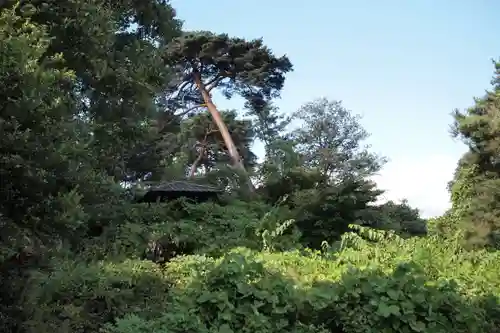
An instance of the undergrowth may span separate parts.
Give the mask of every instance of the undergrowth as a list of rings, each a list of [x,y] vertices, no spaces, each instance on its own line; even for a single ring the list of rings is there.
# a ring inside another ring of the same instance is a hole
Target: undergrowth
[[[500,282],[499,254],[495,252],[466,252],[452,239],[444,239],[437,235],[404,239],[392,233],[351,225],[351,232],[345,234],[338,243],[324,245],[322,250],[296,249],[273,251],[263,231],[255,233],[263,239],[254,238],[254,248],[229,246],[222,255],[196,254],[181,255],[160,266],[140,259],[115,260],[105,259],[84,264],[77,262],[60,266],[58,271],[33,278],[27,303],[32,305],[33,326],[27,323],[30,332],[85,332],[101,329],[108,333],[219,332],[344,332],[349,333],[382,332],[498,332]],[[286,234],[282,223],[256,219],[253,225],[258,227],[264,224],[276,229],[266,229],[276,244],[283,244],[283,238],[294,238],[293,234]],[[285,223],[290,229],[294,223]]]

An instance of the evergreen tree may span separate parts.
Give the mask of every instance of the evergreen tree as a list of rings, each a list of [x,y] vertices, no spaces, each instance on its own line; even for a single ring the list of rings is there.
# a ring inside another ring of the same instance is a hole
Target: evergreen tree
[[[365,177],[370,176],[379,171],[385,162],[385,158],[380,157],[368,151],[369,146],[362,144],[370,136],[359,122],[359,117],[348,110],[338,101],[330,101],[323,98],[305,104],[293,114],[292,119],[302,121],[301,127],[293,131],[292,138],[297,144],[298,151],[304,156],[304,161],[308,167],[317,168],[324,176],[333,181],[351,177]]]
[[[474,106],[463,112],[455,111],[454,116],[454,134],[459,137],[468,145],[469,149],[461,159],[457,168],[454,180],[451,185],[451,193],[453,208],[460,218],[467,232],[467,239],[471,245],[488,245],[496,248],[500,248],[500,123],[497,119],[500,119],[500,63],[496,62],[495,67],[495,75],[492,81],[493,87],[483,98],[477,99]]]
[[[284,84],[286,73],[292,71],[292,66],[287,56],[277,57],[263,44],[262,38],[248,41],[240,38],[231,38],[226,34],[216,34],[204,31],[186,33],[168,46],[165,58],[168,65],[177,66],[183,74],[182,81],[177,88],[175,95],[187,96],[196,103],[202,102],[207,107],[218,130],[223,138],[233,165],[245,174],[246,170],[230,133],[220,114],[212,100],[211,91],[215,89],[220,89],[228,99],[236,93],[246,98],[254,98],[267,99],[278,96]],[[253,191],[253,186],[249,178],[248,181],[249,188]]]
[[[94,216],[101,213],[102,204],[113,205],[122,201],[123,190],[118,182],[131,177],[135,179],[143,176],[142,169],[148,171],[159,160],[154,156],[135,158],[144,151],[139,148],[155,137],[147,119],[156,116],[155,96],[164,91],[171,69],[165,68],[157,44],[166,43],[179,33],[180,24],[175,18],[173,9],[164,1],[137,2],[133,1],[116,2],[111,7],[107,1],[91,0],[49,1],[5,1],[0,4],[0,130],[2,137],[0,144],[0,263],[2,286],[0,293],[2,300],[2,331],[18,331],[17,325],[23,322],[23,310],[18,307],[31,270],[46,265],[51,253],[64,250],[74,254],[84,242]],[[155,160],[147,168],[136,164],[136,160]],[[137,24],[135,31],[130,29],[133,23]]]

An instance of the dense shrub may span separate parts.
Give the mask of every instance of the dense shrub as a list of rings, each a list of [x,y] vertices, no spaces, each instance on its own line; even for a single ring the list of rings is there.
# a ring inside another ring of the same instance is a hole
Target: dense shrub
[[[320,316],[318,321],[334,327],[341,326],[345,332],[447,332],[468,332],[479,331],[485,327],[484,312],[460,295],[453,283],[444,282],[436,285],[426,279],[424,274],[412,265],[400,265],[393,273],[388,275],[380,270],[361,271],[356,269],[352,269],[345,273],[337,284],[333,284],[323,282],[318,284],[319,289],[315,293],[316,297],[311,302],[311,313],[316,313]]]
[[[56,270],[49,274],[41,274],[33,277],[27,289],[25,302],[29,320],[23,325],[27,332],[37,333],[76,332],[97,332],[102,325],[126,314],[135,313],[147,318],[153,316],[162,314],[167,308],[170,284],[158,266],[146,261],[127,260],[119,263],[103,262],[97,262],[89,264],[70,261],[61,262]]]
[[[0,277],[0,332],[33,333],[240,333],[413,333],[417,332],[500,333],[500,225],[498,149],[500,85],[500,63],[496,63],[494,88],[469,111],[455,114],[455,129],[471,148],[462,158],[450,188],[453,207],[444,216],[427,221],[406,202],[380,204],[381,189],[371,179],[386,161],[363,143],[369,136],[356,117],[339,102],[321,99],[305,104],[287,120],[272,104],[292,66],[287,56],[275,56],[262,40],[246,40],[208,32],[184,32],[169,1],[149,0],[133,1],[69,0],[61,1],[2,1],[0,5]],[[196,204],[181,200],[168,203],[138,204],[133,197],[149,185],[187,177],[194,181],[208,182],[225,190],[217,202]],[[239,95],[245,99],[248,116],[241,120],[238,110],[222,111],[222,127],[208,95],[218,90],[228,97]],[[264,143],[265,157],[259,164],[253,150],[255,139]],[[248,182],[250,177],[259,181],[256,191]],[[294,129],[288,127],[291,121],[303,123]]]
[[[222,254],[203,254],[210,242],[199,233],[200,254],[178,256],[161,266],[148,261],[112,258],[84,263],[79,260],[62,260],[51,273],[34,275],[26,292],[27,332],[89,332],[104,328],[111,333],[183,332],[343,332],[347,333],[370,332],[493,332],[498,325],[500,282],[499,253],[480,251],[470,252],[463,250],[458,242],[437,236],[404,239],[392,233],[352,225],[352,232],[345,234],[340,242],[329,247],[325,243],[322,251],[302,250],[280,251],[260,251],[264,241],[253,249],[241,247],[229,250],[237,240],[222,237],[214,248],[227,250]],[[271,213],[252,224],[253,228],[273,227]],[[234,225],[238,219],[234,211],[221,209],[219,219],[231,218]]]
[[[379,261],[371,268],[362,269],[352,268],[350,253],[340,252],[336,260],[327,259],[318,253],[264,253],[238,249],[217,260],[199,256],[178,258],[167,265],[165,272],[177,282],[171,292],[172,303],[164,314],[153,319],[148,319],[135,314],[126,316],[107,328],[109,333],[156,332],[289,332],[451,332],[489,332],[495,320],[488,316],[499,309],[498,303],[491,298],[487,301],[482,295],[485,291],[466,290],[457,283],[442,276],[438,278],[430,278],[425,269],[417,263],[386,265]]]
[[[159,241],[172,252],[168,257],[185,254],[201,253],[211,255],[221,255],[225,250],[238,246],[245,246],[251,248],[260,248],[262,241],[256,231],[260,225],[265,224],[263,219],[265,212],[271,208],[266,205],[262,207],[257,203],[246,204],[235,200],[229,205],[223,205],[212,203],[195,204],[183,201],[166,204],[128,204],[104,207],[91,222],[94,230],[99,231],[84,243],[82,257],[95,259],[108,257],[135,258],[140,258],[151,241]]]

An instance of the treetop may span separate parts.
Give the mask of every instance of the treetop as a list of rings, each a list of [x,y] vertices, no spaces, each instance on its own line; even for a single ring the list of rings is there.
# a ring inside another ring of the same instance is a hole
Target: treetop
[[[286,73],[292,71],[292,64],[286,55],[278,57],[264,44],[262,38],[250,40],[236,37],[230,37],[226,34],[217,34],[206,31],[194,31],[188,32],[177,38],[168,46],[165,56],[167,64],[182,64],[187,80],[193,73],[198,73],[209,91],[216,86],[224,88],[224,92],[229,98],[235,92],[245,95],[258,93],[263,97],[269,98],[278,96],[280,91],[283,87]]]

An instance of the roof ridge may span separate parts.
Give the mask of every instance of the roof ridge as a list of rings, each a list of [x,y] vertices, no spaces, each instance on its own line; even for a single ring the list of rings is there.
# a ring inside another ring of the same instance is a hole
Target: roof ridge
[[[173,191],[171,192],[180,191],[203,191],[220,192],[220,189],[212,185],[204,184],[200,184],[192,181],[186,180],[176,180],[170,181],[160,183],[149,187],[148,191]]]

